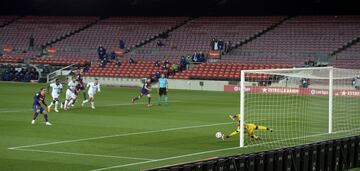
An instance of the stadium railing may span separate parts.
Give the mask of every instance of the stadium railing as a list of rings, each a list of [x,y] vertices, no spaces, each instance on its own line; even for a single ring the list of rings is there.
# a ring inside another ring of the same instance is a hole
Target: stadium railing
[[[324,171],[341,171],[356,168],[360,168],[360,136],[353,136],[344,138],[326,141],[280,149],[255,153],[238,155],[207,160],[170,166],[159,168],[150,169],[146,171],[204,171],[280,171],[288,171],[293,170],[297,171],[304,170],[315,171],[319,170]]]

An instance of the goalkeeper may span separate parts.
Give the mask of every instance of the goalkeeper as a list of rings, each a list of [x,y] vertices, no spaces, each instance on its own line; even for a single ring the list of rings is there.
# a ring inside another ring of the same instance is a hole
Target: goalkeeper
[[[272,132],[272,129],[271,129],[267,127],[250,123],[245,123],[244,126],[244,130],[246,134],[250,137],[254,139],[259,139],[259,137],[255,135],[255,130],[264,130]],[[228,135],[224,136],[223,134],[222,139],[225,140],[226,140],[235,135],[239,134],[240,130],[240,114],[236,114],[234,115],[229,115],[229,116],[232,120],[236,121],[237,125],[237,129]]]

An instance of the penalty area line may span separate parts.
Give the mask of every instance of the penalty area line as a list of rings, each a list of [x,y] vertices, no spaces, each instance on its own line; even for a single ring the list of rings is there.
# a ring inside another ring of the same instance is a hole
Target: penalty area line
[[[101,139],[117,137],[129,136],[136,135],[140,135],[154,133],[166,132],[173,131],[189,129],[198,128],[208,127],[224,125],[232,124],[234,122],[223,122],[225,123],[208,124],[204,125],[200,125],[181,127],[171,128],[165,129],[148,131],[138,132],[127,133],[111,135],[94,137],[78,139],[66,140],[62,141],[58,141],[46,143],[37,144],[18,146],[14,147],[10,147],[7,149],[11,150],[24,148],[33,147],[45,146],[49,145],[60,144],[85,141]]]
[[[119,106],[123,106],[140,105],[144,105],[148,103],[142,102],[138,103],[124,103],[110,104],[98,105],[94,107],[108,107]],[[33,111],[33,109],[25,108],[24,109],[14,110],[5,110],[1,111],[0,109],[0,114],[5,113],[13,113],[20,112]],[[73,107],[72,109],[77,109],[86,108],[88,107],[83,107],[75,106],[77,107]],[[182,101],[180,101],[169,101],[169,103],[178,103]]]
[[[60,154],[69,155],[86,156],[95,157],[110,158],[127,159],[133,160],[137,160],[152,161],[153,159],[144,158],[134,157],[123,156],[105,155],[97,154],[79,153],[71,152],[53,151],[45,150],[27,149],[12,149],[14,150],[21,151],[36,152],[47,153]]]

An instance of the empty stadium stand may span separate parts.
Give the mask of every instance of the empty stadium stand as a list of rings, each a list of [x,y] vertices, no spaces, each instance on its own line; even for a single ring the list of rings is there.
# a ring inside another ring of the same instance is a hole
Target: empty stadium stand
[[[360,16],[299,16],[285,22],[277,28],[253,41],[239,47],[237,51],[274,52],[322,52],[329,53],[350,41],[360,33]]]
[[[360,52],[360,43],[358,42],[345,50],[339,53],[330,60],[330,65],[332,65],[338,67],[344,68],[359,69],[360,67],[360,60],[359,56]]]
[[[94,51],[88,51],[82,53],[84,57],[89,58],[97,58],[96,48],[97,48],[101,45],[106,48],[108,52],[112,51],[119,46],[120,39],[124,40],[126,48],[134,47],[139,44],[157,36],[169,30],[188,19],[187,17],[111,17],[100,21],[95,25],[71,37],[56,43],[52,46],[60,50],[79,49],[91,49]]]
[[[210,42],[213,37],[225,41],[238,42],[247,39],[253,35],[258,33],[268,28],[274,24],[282,20],[287,17],[281,16],[276,16],[270,17],[201,17],[191,21],[184,25],[184,26],[169,33],[167,38],[160,39],[164,44],[164,46],[158,46],[156,40],[142,47],[137,49],[139,53],[126,54],[126,56],[134,58],[141,56],[145,58],[157,59],[161,60],[168,59],[178,59],[181,55],[191,54],[195,52],[202,52],[207,53],[210,49]]]
[[[275,63],[285,63],[300,64],[307,60],[315,60],[320,58],[318,57],[328,58],[330,54],[334,51],[350,42],[360,34],[360,16],[299,16],[285,22],[272,31],[268,32],[260,37],[243,45],[235,50],[229,55],[223,57],[222,61],[237,61],[256,60],[273,62],[278,61]],[[252,54],[250,57],[243,54]]]
[[[0,16],[0,27],[3,27],[9,24],[14,21],[19,17],[16,16]]]
[[[128,61],[121,61],[121,65],[118,67],[115,66],[115,61],[111,61],[113,62],[108,63],[105,68],[102,68],[98,65],[92,65],[88,73],[89,76],[97,76],[118,77],[125,77],[138,78],[142,78],[151,76],[157,71],[161,71],[160,67],[155,67],[154,62],[146,61],[139,61],[138,60],[136,64],[129,64]]]
[[[280,64],[286,64],[293,65],[304,64],[305,61],[314,60],[316,59],[316,57],[311,55],[299,56],[293,56],[283,53],[253,53],[255,54],[245,55],[246,54],[240,55],[227,55],[223,56],[220,62],[225,63],[235,62],[236,63],[246,63],[250,64],[257,63]]]
[[[10,24],[5,27],[0,28],[0,44],[2,47],[9,46],[13,47],[15,49],[28,50],[29,46],[29,39],[31,35],[35,38],[34,45],[35,47],[39,47],[51,41],[71,33],[79,29],[96,20],[98,17],[67,17],[39,16],[28,16],[21,18]]]
[[[343,49],[332,58],[328,55],[353,41],[360,33],[360,16],[300,16],[287,19],[287,16],[243,17],[202,17],[191,19],[187,17],[112,17],[100,19],[99,17],[49,17],[27,16],[23,17],[9,16],[0,16],[0,48],[11,48],[11,52],[3,52],[4,56],[0,57],[0,63],[15,63],[28,62],[35,64],[66,65],[76,63],[83,65],[87,63],[92,63],[89,74],[93,76],[142,77],[150,75],[159,70],[152,64],[157,60],[162,61],[166,59],[177,63],[182,55],[190,55],[196,52],[210,52],[210,39],[215,38],[236,43],[247,41],[235,49],[229,54],[222,56],[221,60],[215,63],[208,63],[197,65],[186,71],[180,72],[170,78],[183,79],[200,79],[237,80],[241,69],[287,68],[302,64],[306,61],[314,61],[320,57],[329,58],[330,64],[337,67],[360,68],[358,56],[360,49],[360,43],[354,43]],[[105,68],[100,68],[96,48],[100,45],[104,46],[109,53],[119,46],[119,39],[125,40],[127,54],[121,59],[121,66],[117,68],[114,61],[110,62]],[[41,49],[28,50],[29,46],[29,38],[32,34],[35,39],[35,47],[45,45],[56,49],[56,53],[49,54],[45,57],[27,60],[42,53]],[[127,60],[132,58],[139,63],[130,65]],[[249,39],[258,33],[264,33],[255,38]],[[158,46],[157,40],[162,42],[165,46]],[[273,28],[265,32],[268,28]]]

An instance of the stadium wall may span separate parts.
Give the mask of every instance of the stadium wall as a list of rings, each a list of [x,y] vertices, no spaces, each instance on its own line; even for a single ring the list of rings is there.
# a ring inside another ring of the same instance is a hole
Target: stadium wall
[[[169,89],[191,90],[195,90],[214,91],[224,91],[224,86],[229,84],[229,81],[223,81],[201,80],[188,80],[172,79],[170,80],[169,81]],[[98,77],[99,81],[102,85],[113,86],[117,86],[136,87],[140,87],[143,85],[144,79],[142,78],[126,78],[104,77]],[[84,77],[84,81],[87,82],[91,82],[96,77]]]
[[[227,81],[220,81],[202,80],[175,80],[175,79],[169,81],[169,88],[173,89],[192,90],[196,90],[215,91],[224,91],[224,86],[229,84],[229,82]]]
[[[106,77],[84,77],[84,82],[87,83],[92,81],[96,78],[98,78],[101,85],[112,86],[116,86],[133,87],[141,87],[143,84],[143,80],[145,79],[131,78],[124,78]]]
[[[320,96],[328,96],[329,92],[328,89],[308,88],[298,88],[274,86],[268,86],[264,87],[260,86],[247,86],[245,90],[246,92],[255,93],[277,94],[298,95]],[[355,90],[355,87],[350,87],[354,89],[353,90],[349,90],[347,86],[345,89],[335,89],[333,90],[334,94],[334,96],[341,96],[356,97],[360,97],[360,90]],[[239,86],[235,85],[225,85],[224,87],[224,91],[227,92],[239,92],[240,88]],[[339,88],[343,88],[345,87],[341,87]]]

